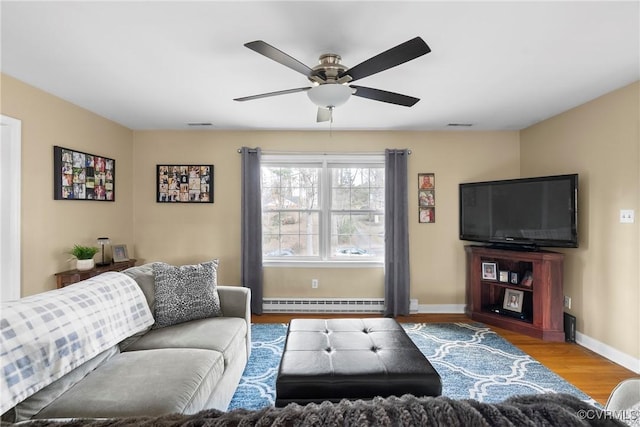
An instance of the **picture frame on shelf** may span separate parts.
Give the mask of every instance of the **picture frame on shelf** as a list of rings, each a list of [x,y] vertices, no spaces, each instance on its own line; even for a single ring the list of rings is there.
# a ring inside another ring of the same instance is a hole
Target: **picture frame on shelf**
[[[509,271],[504,270],[500,270],[499,273],[499,281],[504,283],[508,283],[509,281]]]
[[[498,276],[497,277],[498,274],[497,263],[493,262],[482,262],[482,279],[485,280],[497,280]]]
[[[520,285],[527,288],[531,288],[533,283],[533,275],[531,271],[526,271],[520,283]]]
[[[214,203],[213,178],[214,168],[213,164],[163,164],[156,166],[156,189],[157,193],[156,198],[156,203]]]
[[[518,313],[522,313],[524,292],[519,290],[507,288],[505,291],[503,303],[503,309]]]
[[[128,251],[127,250],[127,246],[125,245],[120,244],[118,245],[113,245],[112,247],[113,263],[129,261]]]
[[[520,284],[519,283],[519,274],[516,272],[510,272],[510,283],[516,285]]]

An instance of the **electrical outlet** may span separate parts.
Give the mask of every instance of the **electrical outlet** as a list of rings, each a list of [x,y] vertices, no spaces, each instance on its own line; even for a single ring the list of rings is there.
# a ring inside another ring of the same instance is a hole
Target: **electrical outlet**
[[[311,287],[314,289],[318,288],[318,279],[312,279],[311,282]]]
[[[571,309],[571,297],[567,296],[564,296],[564,307],[570,309]]]

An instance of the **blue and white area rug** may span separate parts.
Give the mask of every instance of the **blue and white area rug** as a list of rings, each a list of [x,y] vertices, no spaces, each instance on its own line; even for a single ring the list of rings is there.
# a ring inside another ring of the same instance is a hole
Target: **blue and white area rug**
[[[489,403],[496,403],[514,395],[551,392],[571,394],[596,406],[600,406],[597,402],[492,331],[485,325],[477,323],[402,323],[405,330],[441,376],[443,387],[442,395],[456,399],[472,399]],[[239,408],[256,409],[275,405],[275,383],[279,364],[285,341],[287,324],[253,324],[252,329],[252,353],[238,388],[228,410]]]

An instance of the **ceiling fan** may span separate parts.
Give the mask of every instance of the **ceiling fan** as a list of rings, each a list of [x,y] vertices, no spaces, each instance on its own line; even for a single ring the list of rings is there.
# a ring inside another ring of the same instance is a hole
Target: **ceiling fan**
[[[377,55],[355,66],[350,68],[340,63],[341,59],[339,55],[331,53],[322,54],[319,58],[319,64],[311,68],[285,53],[261,40],[250,42],[243,45],[248,48],[304,75],[310,80],[313,86],[283,90],[233,99],[237,101],[245,101],[299,92],[306,92],[311,101],[318,106],[317,122],[332,121],[332,113],[334,108],[343,104],[353,95],[368,99],[410,107],[419,101],[419,98],[368,87],[352,85],[351,82],[358,80],[399,65],[424,55],[431,51],[427,44],[420,37],[416,37]]]

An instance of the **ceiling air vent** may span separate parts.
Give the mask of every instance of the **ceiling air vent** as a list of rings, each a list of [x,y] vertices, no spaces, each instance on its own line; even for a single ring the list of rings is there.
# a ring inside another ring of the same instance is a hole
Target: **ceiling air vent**
[[[191,127],[208,127],[213,126],[212,123],[208,122],[197,122],[193,123],[188,123],[188,126]]]
[[[470,127],[474,126],[470,123],[450,123],[446,125],[449,127]]]

